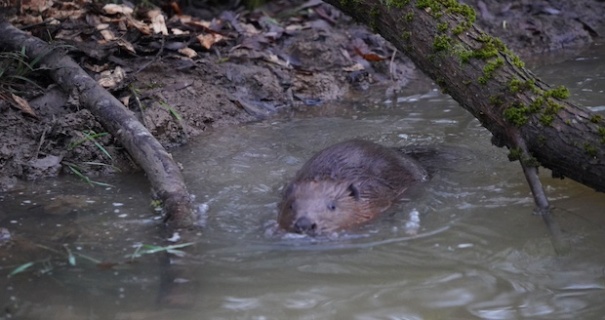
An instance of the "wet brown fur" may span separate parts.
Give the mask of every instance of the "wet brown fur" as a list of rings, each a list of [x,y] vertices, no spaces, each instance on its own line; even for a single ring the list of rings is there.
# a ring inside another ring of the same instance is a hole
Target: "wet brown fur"
[[[351,229],[367,222],[386,210],[403,196],[404,192],[411,184],[425,180],[428,174],[415,160],[386,147],[371,142],[360,140],[350,140],[336,144],[317,153],[300,169],[291,183],[286,187],[279,208],[278,223],[284,229],[292,232],[307,233],[313,235],[334,231]],[[309,228],[300,228],[296,221],[303,217],[310,223]]]

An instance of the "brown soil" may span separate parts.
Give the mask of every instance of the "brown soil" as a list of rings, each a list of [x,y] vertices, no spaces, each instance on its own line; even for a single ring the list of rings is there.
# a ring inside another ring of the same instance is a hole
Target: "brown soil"
[[[191,39],[171,36],[163,42],[159,37],[136,35],[127,32],[122,36],[136,46],[137,56],[126,54],[118,48],[107,46],[97,50],[98,33],[81,21],[63,19],[60,25],[27,28],[35,35],[54,37],[62,31],[79,29],[89,33],[79,41],[63,40],[77,49],[70,54],[84,65],[121,66],[129,77],[111,90],[117,96],[125,99],[127,105],[165,146],[174,147],[210,128],[244,123],[269,118],[289,109],[328,104],[332,101],[346,99],[373,86],[381,86],[387,95],[395,94],[413,81],[420,88],[430,86],[430,81],[420,75],[411,62],[382,39],[329,6],[318,1],[272,1],[261,11],[231,11],[190,9],[192,13],[201,12],[207,20],[224,23],[217,33],[228,37],[215,43],[209,49],[191,45],[198,55],[190,60],[174,50]],[[117,171],[130,171],[137,167],[109,134],[92,139],[88,138],[106,131],[88,111],[79,109],[78,103],[36,74],[45,89],[27,90],[22,96],[30,102],[34,115],[29,115],[6,100],[0,100],[0,191],[15,187],[19,180],[32,180],[77,170],[87,177]],[[554,50],[584,46],[590,43],[605,19],[605,2],[589,0],[578,1],[548,0],[536,5],[534,1],[465,1],[477,9],[480,26],[502,39],[524,57]],[[86,163],[105,163],[113,166],[90,165]],[[12,19],[19,26],[20,16]],[[255,32],[246,32],[252,25]]]

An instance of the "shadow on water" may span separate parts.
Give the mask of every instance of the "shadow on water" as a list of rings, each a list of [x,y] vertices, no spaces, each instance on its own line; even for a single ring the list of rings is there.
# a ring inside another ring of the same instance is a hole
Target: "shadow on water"
[[[600,319],[605,312],[602,244],[605,240],[604,197],[572,181],[551,179],[547,170],[540,172],[558,220],[572,249],[568,256],[556,257],[541,219],[531,215],[533,203],[519,166],[507,160],[506,151],[489,145],[490,134],[452,100],[435,90],[421,94],[413,93],[394,99],[375,98],[335,108],[300,110],[281,119],[210,132],[173,154],[182,163],[188,186],[206,212],[195,248],[189,248],[185,257],[165,259],[154,255],[132,260],[128,257],[142,244],[166,244],[158,235],[157,218],[149,210],[148,186],[143,177],[115,177],[110,188],[90,188],[70,178],[26,184],[21,191],[0,195],[0,226],[10,233],[0,246],[3,276],[27,262],[36,262],[31,268],[11,277],[0,276],[3,317],[38,319],[287,319],[385,319]],[[389,146],[436,146],[449,156],[430,164],[436,168],[431,179],[414,198],[395,207],[392,213],[361,229],[319,239],[284,234],[275,228],[280,189],[314,152],[333,143],[355,137],[367,139]],[[603,111],[603,47],[597,46],[571,61],[537,70],[544,80],[569,86],[575,99],[596,111]],[[170,280],[195,284],[182,299],[190,302],[187,308],[162,308],[156,299],[164,293],[165,264],[184,270],[185,277]],[[75,265],[69,258],[71,251],[75,257]]]

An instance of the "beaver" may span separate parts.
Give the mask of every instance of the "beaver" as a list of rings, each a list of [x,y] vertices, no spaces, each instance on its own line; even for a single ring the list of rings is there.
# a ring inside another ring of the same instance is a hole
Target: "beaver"
[[[392,204],[402,199],[405,191],[412,185],[429,179],[427,172],[415,159],[375,143],[362,140],[348,140],[323,149],[309,159],[297,173],[292,181],[284,189],[282,200],[279,205],[278,223],[280,227],[290,232],[306,234],[313,236],[343,230],[348,230],[363,224],[387,210]]]

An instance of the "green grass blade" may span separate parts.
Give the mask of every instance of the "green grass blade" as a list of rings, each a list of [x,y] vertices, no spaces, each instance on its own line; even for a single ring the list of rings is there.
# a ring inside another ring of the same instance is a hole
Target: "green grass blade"
[[[23,272],[28,269],[35,264],[33,263],[35,262],[28,262],[14,269],[8,276],[9,278]]]

